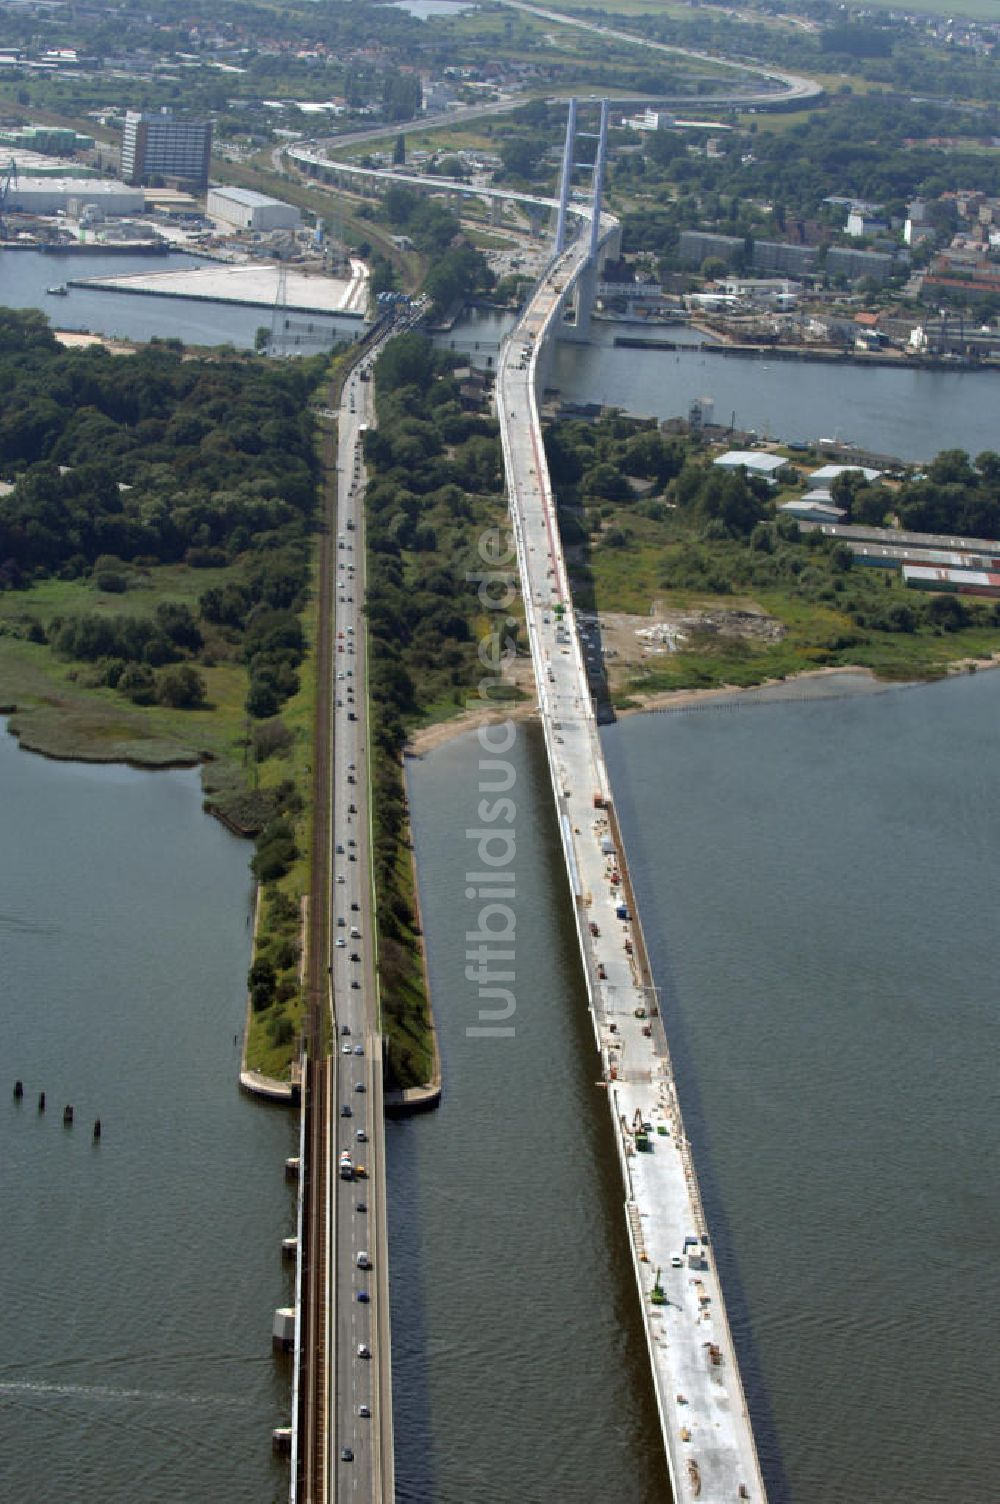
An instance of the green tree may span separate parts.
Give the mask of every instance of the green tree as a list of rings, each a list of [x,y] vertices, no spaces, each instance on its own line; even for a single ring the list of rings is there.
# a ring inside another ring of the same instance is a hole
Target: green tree
[[[539,158],[541,143],[526,137],[512,136],[503,141],[500,150],[501,159],[505,173],[509,176],[527,179],[532,177]]]
[[[203,677],[192,665],[184,663],[163,669],[156,677],[156,697],[159,703],[175,708],[190,709],[201,707],[205,702],[207,690]]]

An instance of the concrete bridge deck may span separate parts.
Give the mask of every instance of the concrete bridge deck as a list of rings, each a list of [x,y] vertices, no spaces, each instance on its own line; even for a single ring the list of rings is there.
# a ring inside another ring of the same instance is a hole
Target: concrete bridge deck
[[[497,400],[515,539],[547,753],[595,1033],[625,1186],[628,1226],[668,1464],[677,1503],[766,1498],[722,1293],[674,1083],[671,1062],[635,909],[582,656],[545,458],[537,402],[540,371],[578,277],[588,274],[586,237],[581,237],[553,261],[500,355]],[[614,233],[615,221],[601,220],[604,238]],[[618,917],[623,902],[629,918]]]

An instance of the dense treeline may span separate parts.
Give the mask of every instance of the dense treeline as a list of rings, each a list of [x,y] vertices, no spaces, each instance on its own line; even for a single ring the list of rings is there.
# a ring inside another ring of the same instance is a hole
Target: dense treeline
[[[182,564],[194,569],[232,568],[231,579],[207,587],[199,600],[200,625],[187,607],[160,604],[154,615],[87,613],[49,623],[49,640],[57,652],[101,667],[104,683],[141,705],[159,699],[194,707],[205,698],[194,671],[157,675],[153,672],[182,659],[196,659],[209,636],[214,654],[241,653],[249,669],[248,713],[254,718],[271,717],[296,690],[304,643],[297,615],[303,602],[315,501],[316,467],[307,399],[317,373],[313,362],[271,364],[236,356],[188,360],[177,347],[155,344],[128,358],[111,358],[104,350],[62,351],[40,315],[0,310],[0,467],[15,481],[13,491],[0,497],[0,589],[24,589],[46,577],[89,580],[104,593],[128,593],[156,566]]]
[[[312,516],[316,472],[306,398],[316,376],[310,363],[267,364],[238,358],[185,360],[177,349],[154,344],[128,358],[111,357],[101,348],[65,352],[56,343],[40,315],[0,310],[0,470],[18,482],[13,492],[0,498],[0,561],[7,572],[30,580],[63,570],[76,575],[102,554],[213,566],[225,563],[250,547],[268,548]]]
[[[456,303],[492,289],[496,280],[484,256],[466,241],[458,218],[442,205],[399,185],[391,185],[383,203],[383,216],[396,233],[406,233],[418,250],[430,258],[431,263],[424,284],[424,290],[431,300],[433,313],[442,314]]]
[[[833,500],[848,511],[848,521],[881,527],[889,517],[897,518],[903,529],[1000,540],[1000,454],[985,450],[972,461],[966,452],[956,449],[941,452],[922,474],[906,481],[898,490],[891,490],[880,483],[867,484],[861,471],[847,472],[837,477],[832,486]]]
[[[306,648],[300,617],[306,595],[318,473],[307,399],[321,369],[318,362],[272,364],[229,352],[189,360],[176,345],[155,344],[130,357],[112,357],[102,350],[63,351],[38,313],[0,310],[0,469],[14,488],[0,497],[0,591],[17,592],[24,604],[6,628],[76,664],[69,677],[84,689],[110,689],[134,704],[191,711],[207,706],[207,671],[220,664],[245,672],[248,750],[256,764],[286,749],[290,738],[277,713],[299,687],[298,669]],[[263,882],[281,875],[297,857],[293,821],[301,803],[289,780],[251,780],[238,769],[219,769],[208,798],[234,828],[260,836],[255,866]],[[47,615],[35,608],[32,587],[46,581],[67,583]]]
[[[401,1085],[426,1079],[427,1048],[406,839],[406,812],[400,757],[409,727],[435,709],[462,707],[480,677],[475,629],[480,606],[467,576],[484,566],[476,548],[481,532],[503,518],[502,463],[496,421],[461,408],[457,384],[450,373],[455,357],[437,351],[423,335],[405,334],[389,343],[375,367],[379,427],[365,435],[366,459],[373,472],[366,494],[368,553],[367,604],[373,786],[375,881],[379,897],[380,961],[384,1007],[390,1030],[390,1069]]]

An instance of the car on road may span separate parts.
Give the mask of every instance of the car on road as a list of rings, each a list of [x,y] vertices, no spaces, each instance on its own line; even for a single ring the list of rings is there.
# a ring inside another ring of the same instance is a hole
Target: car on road
[[[360,910],[360,904],[356,901],[352,901],[351,906],[352,911],[356,912]]]
[[[371,1356],[371,1350],[367,1343],[359,1343],[357,1349],[357,1357],[361,1359],[369,1359]]]
[[[352,1055],[352,1050],[351,1045],[348,1043],[344,1043],[342,1046],[342,1055]]]
[[[351,982],[351,988],[356,990],[360,988],[360,983],[357,978],[353,978]]]
[[[356,1210],[360,1213],[367,1213],[367,1203],[364,1201],[359,1201],[356,1205]]]
[[[341,1118],[349,1118],[353,1116],[353,1109],[349,1103],[344,1103],[341,1107]]]
[[[353,1450],[347,1446],[341,1447],[340,1456],[342,1461],[347,1462],[353,1461],[354,1455]],[[360,1350],[358,1355],[361,1356]]]
[[[344,948],[346,945],[346,939],[342,936],[338,936],[336,942],[337,948]]]
[[[367,1290],[362,1289],[357,1291],[357,1301],[360,1303],[369,1303],[369,1295]]]
[[[354,1091],[358,1093],[363,1093],[367,1090],[364,1081],[359,1081],[355,1083]]]
[[[350,956],[350,960],[355,963],[360,962],[360,957],[359,953],[355,952],[351,952]],[[338,939],[338,945],[340,942]]]
[[[367,1135],[366,1130],[362,1128],[357,1130],[356,1137],[358,1142],[367,1142]]]
[[[357,1253],[356,1260],[356,1266],[360,1269],[371,1269],[371,1259],[367,1252],[362,1250]]]
[[[363,1403],[358,1405],[357,1410],[358,1416],[364,1418],[370,1418],[371,1414],[370,1407],[366,1404]]]
[[[344,874],[338,874],[335,881],[339,884],[345,884],[345,878]]]
[[[351,1028],[347,1023],[343,1023],[340,1031],[342,1036],[349,1036],[351,1033]]]
[[[354,1046],[354,1054],[357,1056],[363,1056],[364,1052],[364,1047],[360,1043]]]
[[[357,718],[356,714],[352,709],[348,714],[349,721],[356,722]]]
[[[676,1254],[671,1257],[671,1267],[676,1269],[683,1268],[683,1259],[680,1255]]]

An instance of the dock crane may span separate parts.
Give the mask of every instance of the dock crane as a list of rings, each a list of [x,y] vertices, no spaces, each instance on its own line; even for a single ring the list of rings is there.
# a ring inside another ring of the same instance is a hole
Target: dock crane
[[[10,188],[11,183],[17,181],[17,167],[16,162],[12,157],[9,164],[0,180],[0,240],[7,240],[7,229],[4,211]]]

